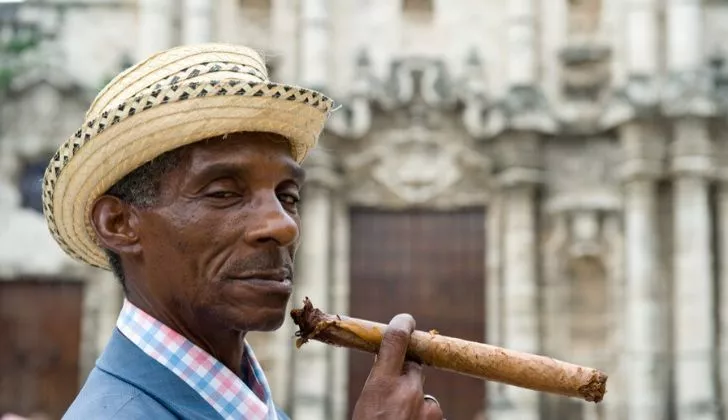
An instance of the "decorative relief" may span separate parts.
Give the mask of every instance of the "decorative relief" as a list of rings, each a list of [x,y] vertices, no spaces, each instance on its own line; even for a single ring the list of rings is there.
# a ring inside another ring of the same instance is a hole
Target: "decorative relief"
[[[559,357],[610,370],[614,368],[614,337],[619,335],[617,320],[622,271],[621,246],[623,233],[621,225],[622,199],[613,169],[619,161],[619,145],[608,137],[583,137],[551,141],[545,149],[547,192],[542,218],[544,241],[541,248],[544,261],[546,345],[551,352]]]
[[[544,232],[550,240],[545,243],[543,251],[547,269],[545,274],[548,288],[546,307],[552,309],[548,316],[548,330],[558,331],[558,341],[550,341],[551,350],[556,354],[578,362],[608,368],[613,361],[609,352],[612,337],[616,334],[614,321],[616,306],[615,298],[619,295],[620,275],[619,259],[621,235],[615,235],[613,226],[620,216],[616,208],[605,206],[581,206],[574,208],[564,208],[547,216],[551,226]]]
[[[8,143],[13,145],[14,152],[19,157],[32,159],[47,154],[52,155],[64,138],[74,133],[85,112],[85,105],[90,101],[86,91],[66,80],[49,79],[39,76],[29,80],[27,76],[17,80],[0,106],[0,124],[3,128],[2,136],[8,139],[14,139]],[[36,122],[43,121],[42,125]]]
[[[727,59],[724,55],[716,55],[710,58],[710,64],[717,105],[721,113],[728,114],[728,64],[726,63]]]
[[[600,128],[609,129],[625,123],[636,118],[649,118],[658,115],[660,100],[660,83],[656,78],[644,76],[631,76],[623,87],[618,89],[613,92],[602,112],[598,124]]]
[[[396,207],[425,205],[429,207],[453,207],[485,204],[488,196],[491,167],[490,159],[479,150],[474,140],[459,122],[455,84],[441,61],[421,58],[402,59],[393,62],[389,77],[383,81],[372,77],[367,56],[363,54],[358,60],[357,79],[349,106],[329,124],[329,131],[341,139],[335,145],[345,174],[346,190],[352,203],[362,205]]]
[[[662,111],[665,115],[673,117],[678,116],[695,116],[708,117],[714,115],[717,110],[715,99],[713,96],[713,84],[710,75],[707,71],[699,70],[701,71],[674,73],[670,75],[663,87],[663,94],[661,99],[662,105]]]
[[[491,162],[460,143],[454,142],[452,138],[441,132],[430,131],[421,126],[414,126],[410,128],[389,131],[380,139],[379,143],[360,154],[353,155],[345,159],[344,166],[349,173],[360,173],[364,168],[373,179],[385,187],[398,198],[409,204],[420,204],[425,203],[446,192],[458,184],[468,171],[487,173]],[[488,186],[483,184],[480,189],[484,189]]]
[[[625,85],[614,89],[609,101],[601,114],[599,125],[605,129],[613,128],[634,119],[648,119],[656,117],[665,117],[669,118],[690,116],[697,117],[712,117],[718,114],[728,114],[728,68],[725,57],[721,55],[710,56],[708,63],[696,71],[673,72],[663,79],[652,77],[634,75],[629,77]]]
[[[596,35],[599,31],[601,24],[601,20],[602,0],[568,0],[568,7],[567,30],[569,36],[574,37],[583,37]]]

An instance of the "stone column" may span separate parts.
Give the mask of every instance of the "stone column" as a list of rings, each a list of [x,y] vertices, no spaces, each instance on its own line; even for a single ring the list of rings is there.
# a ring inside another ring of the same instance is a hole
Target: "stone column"
[[[331,309],[332,313],[349,314],[350,290],[350,263],[349,259],[350,241],[350,229],[349,208],[344,194],[339,193],[334,201],[333,216],[332,283],[331,288],[332,302]],[[333,367],[332,384],[332,405],[333,419],[345,419],[348,413],[349,404],[348,397],[348,383],[349,373],[348,369],[349,357],[349,351],[342,349],[332,349],[332,363]]]
[[[703,67],[702,9],[700,0],[669,0],[667,6],[667,64],[670,75],[665,100],[666,113],[674,118],[672,153],[672,168],[674,177],[674,306],[673,310],[675,365],[675,402],[678,420],[711,420],[719,418],[717,392],[715,354],[714,277],[712,247],[712,225],[708,191],[709,186],[708,177],[712,175],[711,144],[705,117],[712,112],[709,90],[706,90]]]
[[[329,27],[328,0],[308,0],[301,3],[300,42],[300,83],[304,85],[315,89],[324,90],[329,81],[329,59],[330,47],[329,43],[330,35]]]
[[[502,346],[502,325],[503,317],[501,305],[502,293],[502,246],[504,213],[502,209],[503,201],[500,191],[488,206],[486,224],[486,267],[487,271],[485,289],[486,314],[485,335],[487,344]],[[486,406],[491,412],[501,405],[503,401],[503,392],[504,385],[489,381],[486,385]]]
[[[210,42],[213,38],[213,9],[215,2],[214,0],[184,0],[182,6],[182,44],[193,44]]]
[[[672,152],[672,169],[674,176],[674,299],[673,315],[676,363],[675,372],[677,420],[717,420],[719,416],[715,373],[717,367],[714,362],[715,324],[713,297],[715,293],[711,239],[712,231],[707,179],[712,173],[710,142],[705,121],[699,118],[681,118],[675,122]]]
[[[664,281],[659,274],[657,217],[657,178],[661,172],[660,159],[660,139],[657,132],[649,129],[648,125],[632,122],[620,128],[620,140],[627,159],[622,169],[624,185],[625,272],[624,333],[622,369],[629,376],[619,383],[627,388],[623,394],[626,401],[626,420],[648,419],[663,420],[667,419],[667,362],[668,337],[663,303],[667,297]]]
[[[719,288],[720,292],[719,299],[719,310],[720,322],[719,335],[720,339],[719,343],[720,357],[720,373],[722,388],[722,393],[721,398],[723,417],[728,416],[728,171],[723,170],[717,196],[717,204],[718,242],[720,253],[718,257],[719,265]],[[725,163],[721,166],[725,167]]]
[[[656,0],[630,0],[628,5],[626,23],[627,36],[626,55],[627,67],[631,76],[644,76],[651,77],[657,74],[658,56],[658,20]]]
[[[507,4],[508,20],[507,28],[508,46],[508,86],[529,86],[535,83],[536,60],[535,45],[534,0],[509,0]]]
[[[307,160],[307,182],[302,199],[301,218],[301,243],[297,257],[297,268],[294,298],[294,306],[300,306],[304,298],[308,297],[317,306],[324,308],[331,307],[330,295],[331,281],[332,214],[333,210],[331,188],[335,179],[331,169],[331,157],[322,151],[315,151]],[[317,342],[310,342],[293,354],[293,371],[290,379],[293,383],[293,406],[291,417],[305,419],[327,419],[332,417],[331,406],[331,347]]]
[[[142,59],[152,54],[171,47],[173,43],[173,20],[172,13],[175,9],[175,0],[139,0],[138,5],[138,22],[137,59]]]
[[[504,347],[532,353],[540,353],[540,312],[537,248],[537,215],[536,198],[537,186],[541,179],[541,172],[533,162],[538,154],[539,136],[533,133],[518,133],[502,140],[508,149],[504,160],[511,161],[509,165],[500,175],[503,202],[504,230],[502,239],[503,253],[503,272],[501,309],[503,317],[503,326],[501,342]],[[504,406],[495,408],[492,419],[501,420],[536,420],[540,418],[540,397],[538,393],[528,390],[515,387],[504,387],[501,396]]]
[[[608,365],[614,368],[609,401],[604,404],[604,413],[600,420],[623,420],[628,419],[625,410],[626,389],[623,385],[626,371],[620,356],[624,354],[625,336],[624,327],[625,323],[625,262],[626,254],[625,250],[624,223],[623,212],[615,212],[604,220],[602,229],[603,235],[609,247],[608,262],[609,271],[608,276],[608,283],[610,299],[610,311],[613,317],[612,324],[614,328],[610,333],[608,350],[612,355],[613,362]]]
[[[696,71],[703,61],[702,38],[703,25],[701,0],[667,0],[667,25],[666,32],[668,40],[667,51],[667,61],[669,70],[676,72]]]

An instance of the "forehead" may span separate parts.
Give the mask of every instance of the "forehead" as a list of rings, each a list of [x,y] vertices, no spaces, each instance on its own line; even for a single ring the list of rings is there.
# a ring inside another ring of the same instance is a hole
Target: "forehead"
[[[184,185],[189,187],[198,186],[217,178],[244,178],[249,182],[279,183],[285,180],[291,180],[302,185],[305,181],[305,170],[294,160],[289,141],[281,136],[268,133],[232,133],[222,138],[215,138],[201,141],[188,146],[181,150],[182,161],[167,177],[165,184],[175,189]]]
[[[265,133],[249,132],[251,133],[234,133],[221,138],[208,139],[191,145],[185,151],[188,168],[194,171],[199,171],[207,167],[222,164],[245,167],[260,167],[265,173],[275,173],[278,168],[287,172],[293,171],[298,172],[303,170],[293,157],[289,141],[280,135]]]
[[[271,133],[248,132],[244,133],[234,133],[221,137],[214,138],[201,141],[188,146],[187,153],[189,157],[197,160],[219,156],[228,156],[265,155],[270,158],[289,159],[293,160],[290,143],[285,137]]]

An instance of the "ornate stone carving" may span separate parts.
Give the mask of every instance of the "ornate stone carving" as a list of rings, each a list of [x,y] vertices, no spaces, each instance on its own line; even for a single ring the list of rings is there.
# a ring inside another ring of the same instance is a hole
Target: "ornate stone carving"
[[[614,226],[620,218],[620,209],[615,196],[613,200],[586,202],[569,202],[565,199],[558,207],[552,203],[548,210],[548,223],[544,233],[549,240],[544,245],[544,253],[548,291],[546,295],[547,319],[547,331],[555,336],[548,339],[553,354],[581,363],[602,366],[605,370],[617,367],[612,339],[617,334],[619,325],[614,322],[617,312],[620,269],[618,265],[621,248],[621,229]]]
[[[611,77],[611,49],[594,40],[592,35],[588,33],[578,33],[572,35],[570,43],[560,51],[561,69],[561,88],[564,104],[559,108],[558,115],[564,131],[579,133],[590,133],[599,131],[600,119],[603,113],[604,103]]]
[[[0,124],[3,128],[2,137],[14,139],[10,144],[18,157],[29,158],[52,154],[64,137],[72,135],[85,111],[85,107],[89,100],[88,92],[67,79],[56,76],[47,78],[42,74],[31,72],[16,80],[0,106]]]
[[[686,175],[710,178],[716,174],[715,168],[716,154],[714,149],[718,149],[711,140],[706,121],[698,116],[688,118],[682,118],[674,122],[674,140],[670,145],[670,170],[675,175]]]
[[[610,97],[598,123],[601,128],[606,129],[616,127],[636,118],[649,118],[658,115],[660,100],[660,83],[656,78],[652,77],[635,75],[630,77],[622,88],[616,89]]]
[[[428,130],[420,125],[387,132],[379,144],[366,150],[361,154],[351,156],[344,161],[347,171],[358,172],[367,167],[371,177],[385,187],[400,199],[411,204],[419,204],[424,203],[445,192],[461,181],[469,167],[476,171],[488,171],[490,162],[462,144],[452,141],[442,133]]]
[[[721,55],[714,55],[710,60],[710,64],[712,76],[712,80],[714,89],[714,95],[719,112],[723,114],[728,114],[728,65],[726,65],[726,57]]]
[[[596,44],[586,44],[584,45],[571,45],[562,50],[560,56],[563,67],[563,82],[562,87],[565,95],[568,99],[589,102],[599,101],[603,92],[610,80],[610,49]]]
[[[467,127],[471,135],[480,139],[490,139],[498,136],[507,130],[528,131],[543,133],[553,133],[557,131],[559,124],[549,109],[548,102],[538,87],[532,86],[513,86],[502,99],[491,103],[487,101],[484,94],[469,98],[465,103],[464,115],[467,119]]]
[[[717,110],[717,106],[713,96],[713,90],[712,81],[708,72],[702,70],[691,72],[682,72],[672,73],[668,78],[663,88],[662,103],[662,109],[664,114],[671,117],[692,116],[708,117],[714,115]]]
[[[347,182],[347,191],[353,203],[364,205],[404,206],[423,205],[438,207],[456,207],[462,205],[483,205],[487,199],[489,177],[491,162],[476,149],[474,142],[455,118],[457,96],[445,67],[441,61],[419,58],[397,60],[392,65],[389,79],[377,81],[370,72],[367,57],[363,54],[358,63],[357,81],[349,108],[330,125],[330,131],[344,139],[338,145]]]

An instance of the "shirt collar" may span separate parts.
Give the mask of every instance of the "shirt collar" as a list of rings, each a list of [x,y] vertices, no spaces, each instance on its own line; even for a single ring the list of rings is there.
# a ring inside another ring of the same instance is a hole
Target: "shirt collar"
[[[264,373],[248,343],[246,342],[241,366],[242,378],[236,375],[219,361],[184,337],[125,299],[122,309],[117,321],[117,327],[126,337],[146,354],[164,366],[186,383],[216,410],[224,419],[277,420],[276,410],[272,401],[270,389]]]

